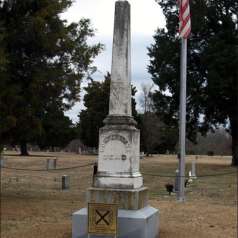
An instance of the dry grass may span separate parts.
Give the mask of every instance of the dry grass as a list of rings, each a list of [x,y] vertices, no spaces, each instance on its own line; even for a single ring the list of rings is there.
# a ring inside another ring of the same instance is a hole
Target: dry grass
[[[77,168],[79,169],[53,171],[49,172],[35,171],[36,172],[2,169],[1,174],[1,238],[7,238],[13,237],[24,238],[71,238],[71,213],[85,206],[85,191],[91,184],[92,167]],[[164,186],[167,182],[174,183],[174,178],[153,176],[144,175],[144,184],[150,188],[150,204],[160,210],[160,238],[229,238],[233,238],[237,237],[237,188],[236,173],[227,175],[202,177],[198,179],[187,188],[185,204],[176,202],[174,195],[168,196]],[[177,159],[173,156],[156,156],[145,158],[141,163],[141,171],[146,173],[155,174],[166,174],[173,175],[177,165]],[[230,167],[231,157],[200,157],[198,158],[197,175],[217,174],[231,172],[235,172],[235,169]],[[7,157],[6,166],[11,167],[34,169],[45,169],[47,157]],[[54,154],[47,154],[59,157],[57,165],[60,168],[86,164],[95,160],[94,156],[81,156],[70,154]],[[69,191],[61,191],[61,176],[65,174],[70,175],[70,182],[71,187]],[[188,157],[187,168],[190,169],[190,165],[192,157]]]

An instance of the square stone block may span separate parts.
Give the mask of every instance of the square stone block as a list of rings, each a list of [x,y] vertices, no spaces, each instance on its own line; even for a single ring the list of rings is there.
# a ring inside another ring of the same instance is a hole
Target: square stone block
[[[87,196],[87,202],[96,203],[118,204],[120,209],[137,210],[146,207],[148,204],[148,188],[144,187],[137,189],[105,189],[92,187],[88,189]]]
[[[98,171],[94,181],[94,186],[97,187],[106,188],[110,187],[117,188],[126,188],[130,189],[142,187],[143,183],[143,179],[139,171],[139,158],[140,135],[139,130],[131,126],[119,125],[116,126],[105,126],[102,128],[100,128],[99,137],[99,144],[98,167]]]
[[[147,206],[143,208],[138,210],[128,210],[118,209],[118,233],[117,237],[120,238],[158,238],[159,230],[159,210],[154,208],[150,206]],[[87,228],[88,220],[87,214],[87,210],[88,209],[84,208],[74,213],[73,212],[72,221],[72,238],[88,238]],[[91,235],[90,238],[108,238],[113,236],[99,236]]]

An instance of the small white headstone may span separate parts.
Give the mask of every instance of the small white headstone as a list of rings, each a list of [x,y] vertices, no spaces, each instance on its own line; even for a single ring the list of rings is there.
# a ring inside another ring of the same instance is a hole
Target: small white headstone
[[[144,152],[141,152],[140,155],[140,159],[144,159]]]
[[[196,160],[193,160],[192,162],[192,166],[191,177],[194,179],[198,178],[196,176]]]
[[[47,159],[47,167],[46,165],[47,169],[47,170],[51,170],[56,169],[57,159]]]
[[[5,159],[4,158],[0,158],[0,168],[4,167],[5,163]]]
[[[67,175],[63,175],[62,178],[62,190],[68,190],[70,186],[70,177]]]
[[[189,176],[188,183],[192,183],[193,180],[192,175],[192,171],[189,171]]]
[[[174,191],[177,192],[179,191],[179,171],[177,168],[176,173],[175,180],[175,184]]]
[[[78,154],[82,154],[82,151],[81,147],[78,147]]]

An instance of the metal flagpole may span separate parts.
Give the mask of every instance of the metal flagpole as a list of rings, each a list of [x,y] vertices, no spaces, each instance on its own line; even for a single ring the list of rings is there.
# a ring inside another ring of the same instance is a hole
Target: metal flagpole
[[[186,85],[187,77],[186,73],[187,69],[187,39],[185,38],[181,38],[181,53],[180,74],[180,110],[179,119],[179,148],[180,152],[179,161],[179,190],[177,194],[177,199],[180,203],[181,202],[185,201],[185,159],[186,152],[185,148],[186,138]]]
[[[181,202],[185,201],[185,156],[186,152],[185,148],[186,144],[186,98],[187,64],[187,39],[191,32],[191,24],[190,13],[189,0],[178,0],[179,6],[179,35],[181,39],[181,53],[180,76],[180,104],[179,113],[180,111],[179,118],[179,152],[180,150],[179,157],[179,190],[177,194],[177,200]]]

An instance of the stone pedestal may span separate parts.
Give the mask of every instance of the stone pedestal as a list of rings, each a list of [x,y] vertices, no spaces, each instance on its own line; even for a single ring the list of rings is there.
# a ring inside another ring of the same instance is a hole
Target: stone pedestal
[[[140,137],[139,130],[133,125],[121,124],[117,125],[113,124],[108,124],[99,130],[99,146],[98,167],[98,171],[94,179],[94,187],[107,188],[132,189],[139,188],[143,186],[143,179],[141,174],[139,171],[139,151]]]
[[[118,204],[118,208],[121,209],[135,210],[140,209],[148,205],[148,190],[146,187],[142,187],[138,189],[115,189],[109,188],[105,189],[92,187],[88,189],[87,198],[87,202],[94,203]]]
[[[128,210],[118,209],[118,233],[117,238],[158,238],[159,226],[159,211],[153,207],[147,206],[143,208],[138,210]],[[74,213],[73,212],[72,233],[72,238],[88,238],[87,227],[88,218],[87,217],[87,210],[88,209],[84,208]],[[93,235],[89,238],[110,238],[113,236],[97,236]]]

